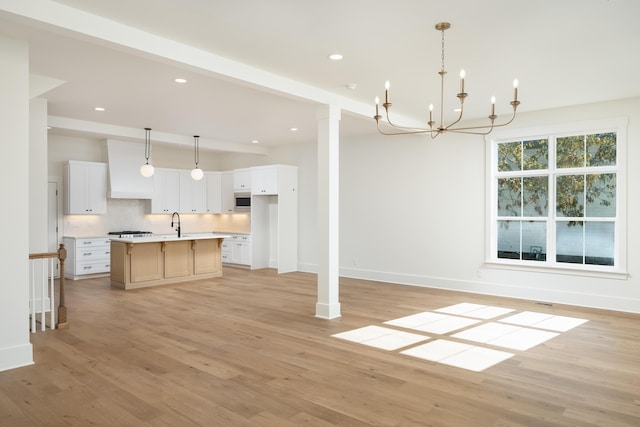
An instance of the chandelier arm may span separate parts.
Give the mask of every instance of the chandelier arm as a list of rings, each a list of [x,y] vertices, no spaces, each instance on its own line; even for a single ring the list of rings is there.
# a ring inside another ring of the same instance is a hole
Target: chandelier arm
[[[489,126],[474,126],[459,128],[447,128],[446,131],[452,132],[465,133],[464,131],[474,130],[479,129],[490,129],[489,132],[497,127],[502,127],[508,125],[513,122],[516,116],[515,108],[511,119],[506,122],[498,124],[493,123]],[[473,133],[480,135],[485,135],[489,133],[477,132],[479,133]]]
[[[464,111],[463,102],[461,102],[461,104],[460,109],[461,107],[460,113],[457,119],[456,120],[445,127],[443,128],[445,131],[450,129],[453,126],[461,121],[463,116]]]
[[[401,135],[418,134],[431,133],[429,134],[438,133],[438,131],[436,130],[423,129],[407,128],[397,128],[401,130],[397,132],[387,132],[383,130],[380,126],[379,121],[377,124],[377,128],[380,134],[385,135]],[[402,130],[403,129],[409,129],[407,130]]]
[[[405,129],[410,131],[410,133],[416,133],[433,132],[437,130],[424,128],[408,127],[404,126],[396,125],[390,120],[390,117],[388,109],[386,109],[386,116],[387,122],[391,127],[402,130]]]
[[[446,132],[455,133],[465,134],[476,135],[487,135],[491,133],[493,131],[494,127],[492,126],[490,127],[485,127],[486,131],[485,132],[481,132],[470,130],[471,128],[451,129]]]

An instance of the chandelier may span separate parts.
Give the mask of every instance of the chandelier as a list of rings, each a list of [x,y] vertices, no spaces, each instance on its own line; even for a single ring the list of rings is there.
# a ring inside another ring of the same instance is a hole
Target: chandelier
[[[489,134],[494,128],[508,125],[515,119],[517,107],[520,103],[518,99],[518,80],[514,79],[513,83],[514,91],[514,97],[510,104],[514,110],[510,119],[503,123],[496,123],[497,116],[495,112],[495,97],[491,98],[490,114],[488,118],[491,122],[484,126],[464,126],[460,125],[464,112],[464,101],[468,95],[464,89],[465,70],[460,70],[460,91],[457,95],[459,106],[455,111],[459,112],[458,118],[448,124],[444,124],[444,78],[446,74],[445,65],[445,51],[444,32],[452,26],[447,22],[441,22],[435,25],[435,29],[441,32],[441,69],[438,73],[441,79],[440,104],[440,115],[438,124],[433,120],[434,110],[433,104],[429,104],[429,115],[428,128],[419,128],[396,125],[390,118],[389,111],[392,105],[389,96],[390,81],[385,82],[385,101],[382,105],[385,111],[387,125],[383,126],[389,130],[382,129],[380,122],[382,117],[379,113],[380,99],[375,97],[375,118],[379,133],[386,135],[419,134],[427,133],[434,139],[441,134],[449,132],[483,135]]]

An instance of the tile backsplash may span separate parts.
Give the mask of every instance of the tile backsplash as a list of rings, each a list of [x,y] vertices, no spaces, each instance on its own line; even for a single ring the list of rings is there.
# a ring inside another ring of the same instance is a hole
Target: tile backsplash
[[[150,200],[119,199],[107,199],[107,214],[101,215],[64,215],[63,232],[60,236],[102,236],[111,231],[133,230],[150,231],[156,234],[170,234],[175,233],[175,229],[171,227],[171,215],[165,215],[149,214],[150,208]],[[250,214],[180,214],[182,233],[192,233],[218,231],[227,232],[250,232]]]

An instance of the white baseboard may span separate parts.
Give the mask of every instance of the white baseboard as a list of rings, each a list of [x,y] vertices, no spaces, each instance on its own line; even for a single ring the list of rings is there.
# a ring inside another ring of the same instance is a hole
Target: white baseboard
[[[619,297],[612,295],[606,295],[583,293],[544,288],[544,289],[518,285],[508,285],[488,282],[452,279],[437,277],[341,267],[339,271],[340,276],[357,279],[377,281],[387,283],[416,286],[496,296],[529,300],[540,302],[562,304],[634,313],[640,313],[640,305],[637,299]],[[317,264],[302,263],[297,265],[300,272],[317,273]]]
[[[640,306],[637,300],[628,298],[618,297],[614,295],[603,295],[573,292],[565,290],[555,290],[536,288],[526,286],[501,284],[476,281],[468,281],[436,277],[348,268],[340,268],[340,275],[346,277],[407,285],[418,286],[464,292],[530,300],[541,302],[564,304],[586,307],[636,313],[640,313]]]
[[[0,371],[3,371],[31,365],[34,365],[33,356],[33,349],[31,344],[29,343],[23,345],[4,348],[0,348]]]

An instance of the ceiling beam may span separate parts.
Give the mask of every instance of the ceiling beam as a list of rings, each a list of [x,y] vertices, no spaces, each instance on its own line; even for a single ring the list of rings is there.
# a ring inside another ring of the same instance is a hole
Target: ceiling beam
[[[0,0],[0,10],[20,18],[35,21],[41,28],[42,24],[50,30],[64,33],[87,42],[126,51],[137,56],[159,58],[204,71],[214,77],[260,90],[326,105],[337,105],[344,111],[365,117],[373,117],[373,103],[365,103],[291,79],[222,57],[214,53],[143,31],[139,29],[48,0],[34,0],[17,2],[12,0]],[[422,122],[407,116],[397,116],[397,120],[409,126],[421,126]]]

